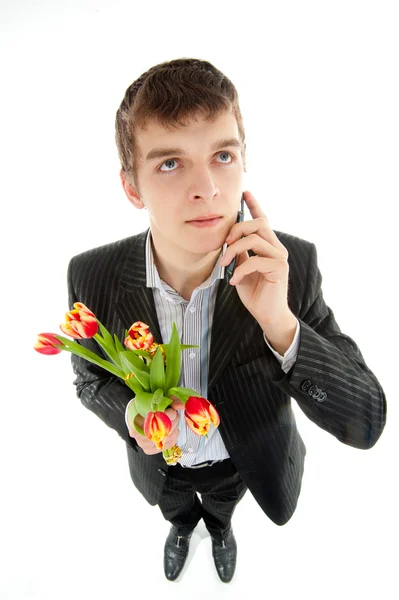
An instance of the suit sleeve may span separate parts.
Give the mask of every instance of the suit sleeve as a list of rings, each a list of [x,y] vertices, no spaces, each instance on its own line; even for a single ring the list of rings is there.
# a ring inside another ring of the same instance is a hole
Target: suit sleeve
[[[76,387],[76,394],[84,406],[95,414],[109,427],[117,431],[121,438],[133,448],[137,449],[137,443],[129,434],[125,420],[125,410],[128,403],[134,396],[134,392],[129,388],[122,381],[105,370],[71,353],[72,368],[76,378],[73,383]],[[86,298],[76,297],[73,278],[73,272],[74,258],[68,264],[68,290],[69,308],[72,309],[75,302],[82,302],[92,309]],[[103,357],[107,358],[95,341],[91,339],[79,340],[79,343]]]
[[[325,303],[321,287],[322,276],[318,267],[316,246],[312,243],[309,259],[306,291],[298,317],[300,324],[300,340],[297,358],[289,372],[279,379],[275,380],[275,384],[296,400],[305,415],[320,427],[333,435],[341,442],[360,449],[369,449],[377,442],[385,426],[387,409],[385,395],[376,377],[368,367],[356,343],[347,335],[342,333],[335,319],[333,312]]]

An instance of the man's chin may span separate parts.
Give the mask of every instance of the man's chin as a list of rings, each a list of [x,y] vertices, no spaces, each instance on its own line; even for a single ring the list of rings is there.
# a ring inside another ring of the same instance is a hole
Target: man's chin
[[[223,245],[219,245],[213,241],[208,244],[195,244],[191,243],[187,244],[186,248],[189,253],[196,255],[199,257],[204,257],[210,255],[217,256],[221,252]]]

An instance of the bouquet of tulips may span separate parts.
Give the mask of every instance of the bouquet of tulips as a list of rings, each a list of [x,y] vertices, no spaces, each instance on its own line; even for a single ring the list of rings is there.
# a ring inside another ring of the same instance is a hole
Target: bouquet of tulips
[[[149,326],[139,321],[134,323],[125,333],[124,346],[114,333],[113,337],[84,304],[76,301],[74,309],[65,314],[65,323],[60,325],[60,330],[72,339],[51,333],[40,333],[34,349],[43,355],[54,355],[66,350],[106,370],[120,379],[134,392],[135,396],[127,405],[126,416],[127,425],[154,442],[158,449],[162,450],[165,461],[170,465],[176,464],[183,454],[177,445],[169,449],[164,449],[164,441],[171,430],[172,425],[171,421],[164,411],[171,405],[175,397],[185,405],[184,415],[187,425],[198,435],[207,435],[212,423],[216,428],[221,420],[214,406],[206,399],[201,397],[194,389],[178,387],[181,367],[181,350],[199,346],[181,344],[175,322],[173,324],[171,337],[168,344],[157,344],[149,330]],[[107,360],[78,343],[74,339],[88,339],[93,338],[108,358]],[[144,419],[144,429],[140,428],[135,419],[138,414]]]

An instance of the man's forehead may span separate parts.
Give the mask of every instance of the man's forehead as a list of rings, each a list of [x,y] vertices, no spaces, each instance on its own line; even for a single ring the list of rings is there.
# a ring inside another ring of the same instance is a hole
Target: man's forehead
[[[217,149],[222,146],[232,146],[241,147],[241,143],[239,140],[238,126],[235,117],[230,113],[225,113],[217,117],[212,121],[201,118],[189,121],[187,125],[174,128],[167,128],[154,121],[148,121],[146,125],[145,129],[141,129],[136,132],[140,153],[146,162],[162,156],[162,150],[167,154],[172,150],[177,154],[186,154],[184,146],[192,139],[198,140],[197,134],[204,132],[209,149]]]

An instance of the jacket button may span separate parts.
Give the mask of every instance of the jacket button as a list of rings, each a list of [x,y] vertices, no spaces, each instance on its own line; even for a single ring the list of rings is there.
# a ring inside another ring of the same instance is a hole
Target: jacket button
[[[324,402],[327,397],[327,393],[323,391],[321,391],[320,397],[317,398],[318,402]]]
[[[158,470],[158,474],[159,473],[163,476],[164,476],[165,478],[166,474],[160,467]]]
[[[316,395],[319,389],[316,385],[312,385],[308,390],[308,394],[312,396],[313,398]]]
[[[310,387],[312,384],[313,383],[309,380],[304,380],[301,385],[301,389],[306,392],[307,392]]]

